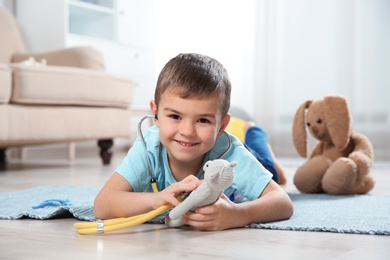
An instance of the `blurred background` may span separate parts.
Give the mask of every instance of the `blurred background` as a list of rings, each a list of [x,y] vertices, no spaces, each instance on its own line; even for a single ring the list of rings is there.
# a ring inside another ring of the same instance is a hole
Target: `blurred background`
[[[82,0],[0,0],[0,6],[10,9],[16,16],[28,49],[34,51],[47,50],[78,45],[92,45],[104,53],[108,71],[132,77],[136,83],[134,110],[141,115],[148,113],[149,100],[153,98],[153,93],[158,73],[169,59],[182,52],[196,52],[205,54],[217,59],[227,68],[233,85],[232,105],[244,110],[268,132],[271,145],[278,156],[297,156],[292,140],[291,131],[293,117],[300,104],[309,99],[316,99],[329,94],[343,95],[347,98],[353,119],[353,128],[369,137],[374,146],[376,160],[390,160],[390,1],[386,0],[185,0]]]

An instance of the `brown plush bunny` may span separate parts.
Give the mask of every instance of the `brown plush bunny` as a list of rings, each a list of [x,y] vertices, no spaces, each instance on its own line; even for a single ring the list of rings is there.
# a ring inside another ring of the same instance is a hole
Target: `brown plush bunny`
[[[306,125],[312,136],[319,140],[311,154],[309,159],[301,166],[297,170],[294,176],[294,183],[298,190],[304,193],[320,193],[325,192],[331,194],[364,194],[370,191],[374,186],[374,180],[370,174],[370,170],[373,160],[373,148],[371,143],[366,136],[353,131],[351,127],[352,121],[346,99],[340,96],[326,96],[322,99],[316,100],[307,100],[297,109],[294,119],[292,131],[293,131],[293,140],[295,147],[300,155],[305,158],[307,157],[308,143],[306,131]]]

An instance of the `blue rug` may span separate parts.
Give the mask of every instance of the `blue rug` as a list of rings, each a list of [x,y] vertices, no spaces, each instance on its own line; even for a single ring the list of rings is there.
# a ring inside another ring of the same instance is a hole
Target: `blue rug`
[[[24,190],[0,193],[0,219],[17,219],[25,217],[37,219],[47,219],[57,217],[71,213],[76,218],[81,220],[94,221],[96,218],[93,213],[93,203],[99,189],[94,187],[77,187],[73,185],[67,185],[65,186],[42,186]],[[47,206],[43,207],[39,207],[46,201]],[[67,201],[69,203],[60,203]]]
[[[294,204],[294,215],[288,220],[281,221],[263,224],[251,224],[247,226],[251,228],[303,231],[320,231],[344,233],[384,235],[390,235],[390,196],[372,196],[368,195],[338,196],[323,194],[289,194]],[[70,215],[80,220],[95,221],[96,219],[93,213],[93,201],[99,189],[92,187],[78,187],[71,185],[66,186],[43,186],[20,191],[0,193],[0,219],[17,219],[25,217],[39,219],[46,219]],[[150,221],[152,223],[163,223],[163,217],[159,217]]]
[[[248,227],[255,228],[262,228],[283,230],[306,231],[322,231],[342,233],[367,234],[384,235],[390,235],[390,196],[351,195],[347,196],[340,196],[324,194],[289,194],[294,206],[294,215],[288,220],[281,221],[263,224],[252,224]]]

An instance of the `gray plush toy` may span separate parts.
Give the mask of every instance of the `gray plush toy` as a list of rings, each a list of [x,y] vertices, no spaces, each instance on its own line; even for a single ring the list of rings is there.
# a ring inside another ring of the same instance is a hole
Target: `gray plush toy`
[[[238,164],[235,162],[229,162],[220,158],[215,160],[206,162],[203,168],[205,173],[204,178],[205,181],[195,190],[191,192],[187,199],[186,199],[172,210],[170,212],[165,219],[165,224],[169,227],[178,227],[183,225],[183,216],[186,212],[195,210],[196,208],[212,204],[222,195],[223,191],[229,187],[233,183],[234,177],[234,172],[233,168]]]

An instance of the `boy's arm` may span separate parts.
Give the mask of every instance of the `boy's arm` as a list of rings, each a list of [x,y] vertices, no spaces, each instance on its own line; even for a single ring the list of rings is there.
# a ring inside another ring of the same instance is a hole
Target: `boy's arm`
[[[129,217],[145,213],[169,203],[175,206],[179,204],[179,202],[176,198],[176,196],[184,192],[189,192],[195,189],[202,182],[192,175],[179,182],[173,184],[162,191],[156,193],[150,192],[134,192],[129,182],[118,173],[114,173],[103,187],[96,197],[94,203],[94,213],[97,218],[102,219],[107,219],[121,217]]]
[[[196,209],[195,213],[189,212],[185,213],[185,223],[198,230],[221,230],[241,227],[253,223],[262,223],[286,219],[290,218],[293,213],[293,206],[291,201],[286,192],[277,184],[272,179],[264,190],[259,198],[255,200],[237,204],[231,201],[224,195],[215,203],[209,206]]]
[[[276,221],[290,218],[293,214],[293,205],[290,198],[284,190],[275,182],[271,180],[262,193],[259,198],[253,201],[249,202],[251,204],[245,205],[245,203],[235,204],[240,207],[239,211],[242,211],[246,223],[245,225],[252,223],[262,223]]]

